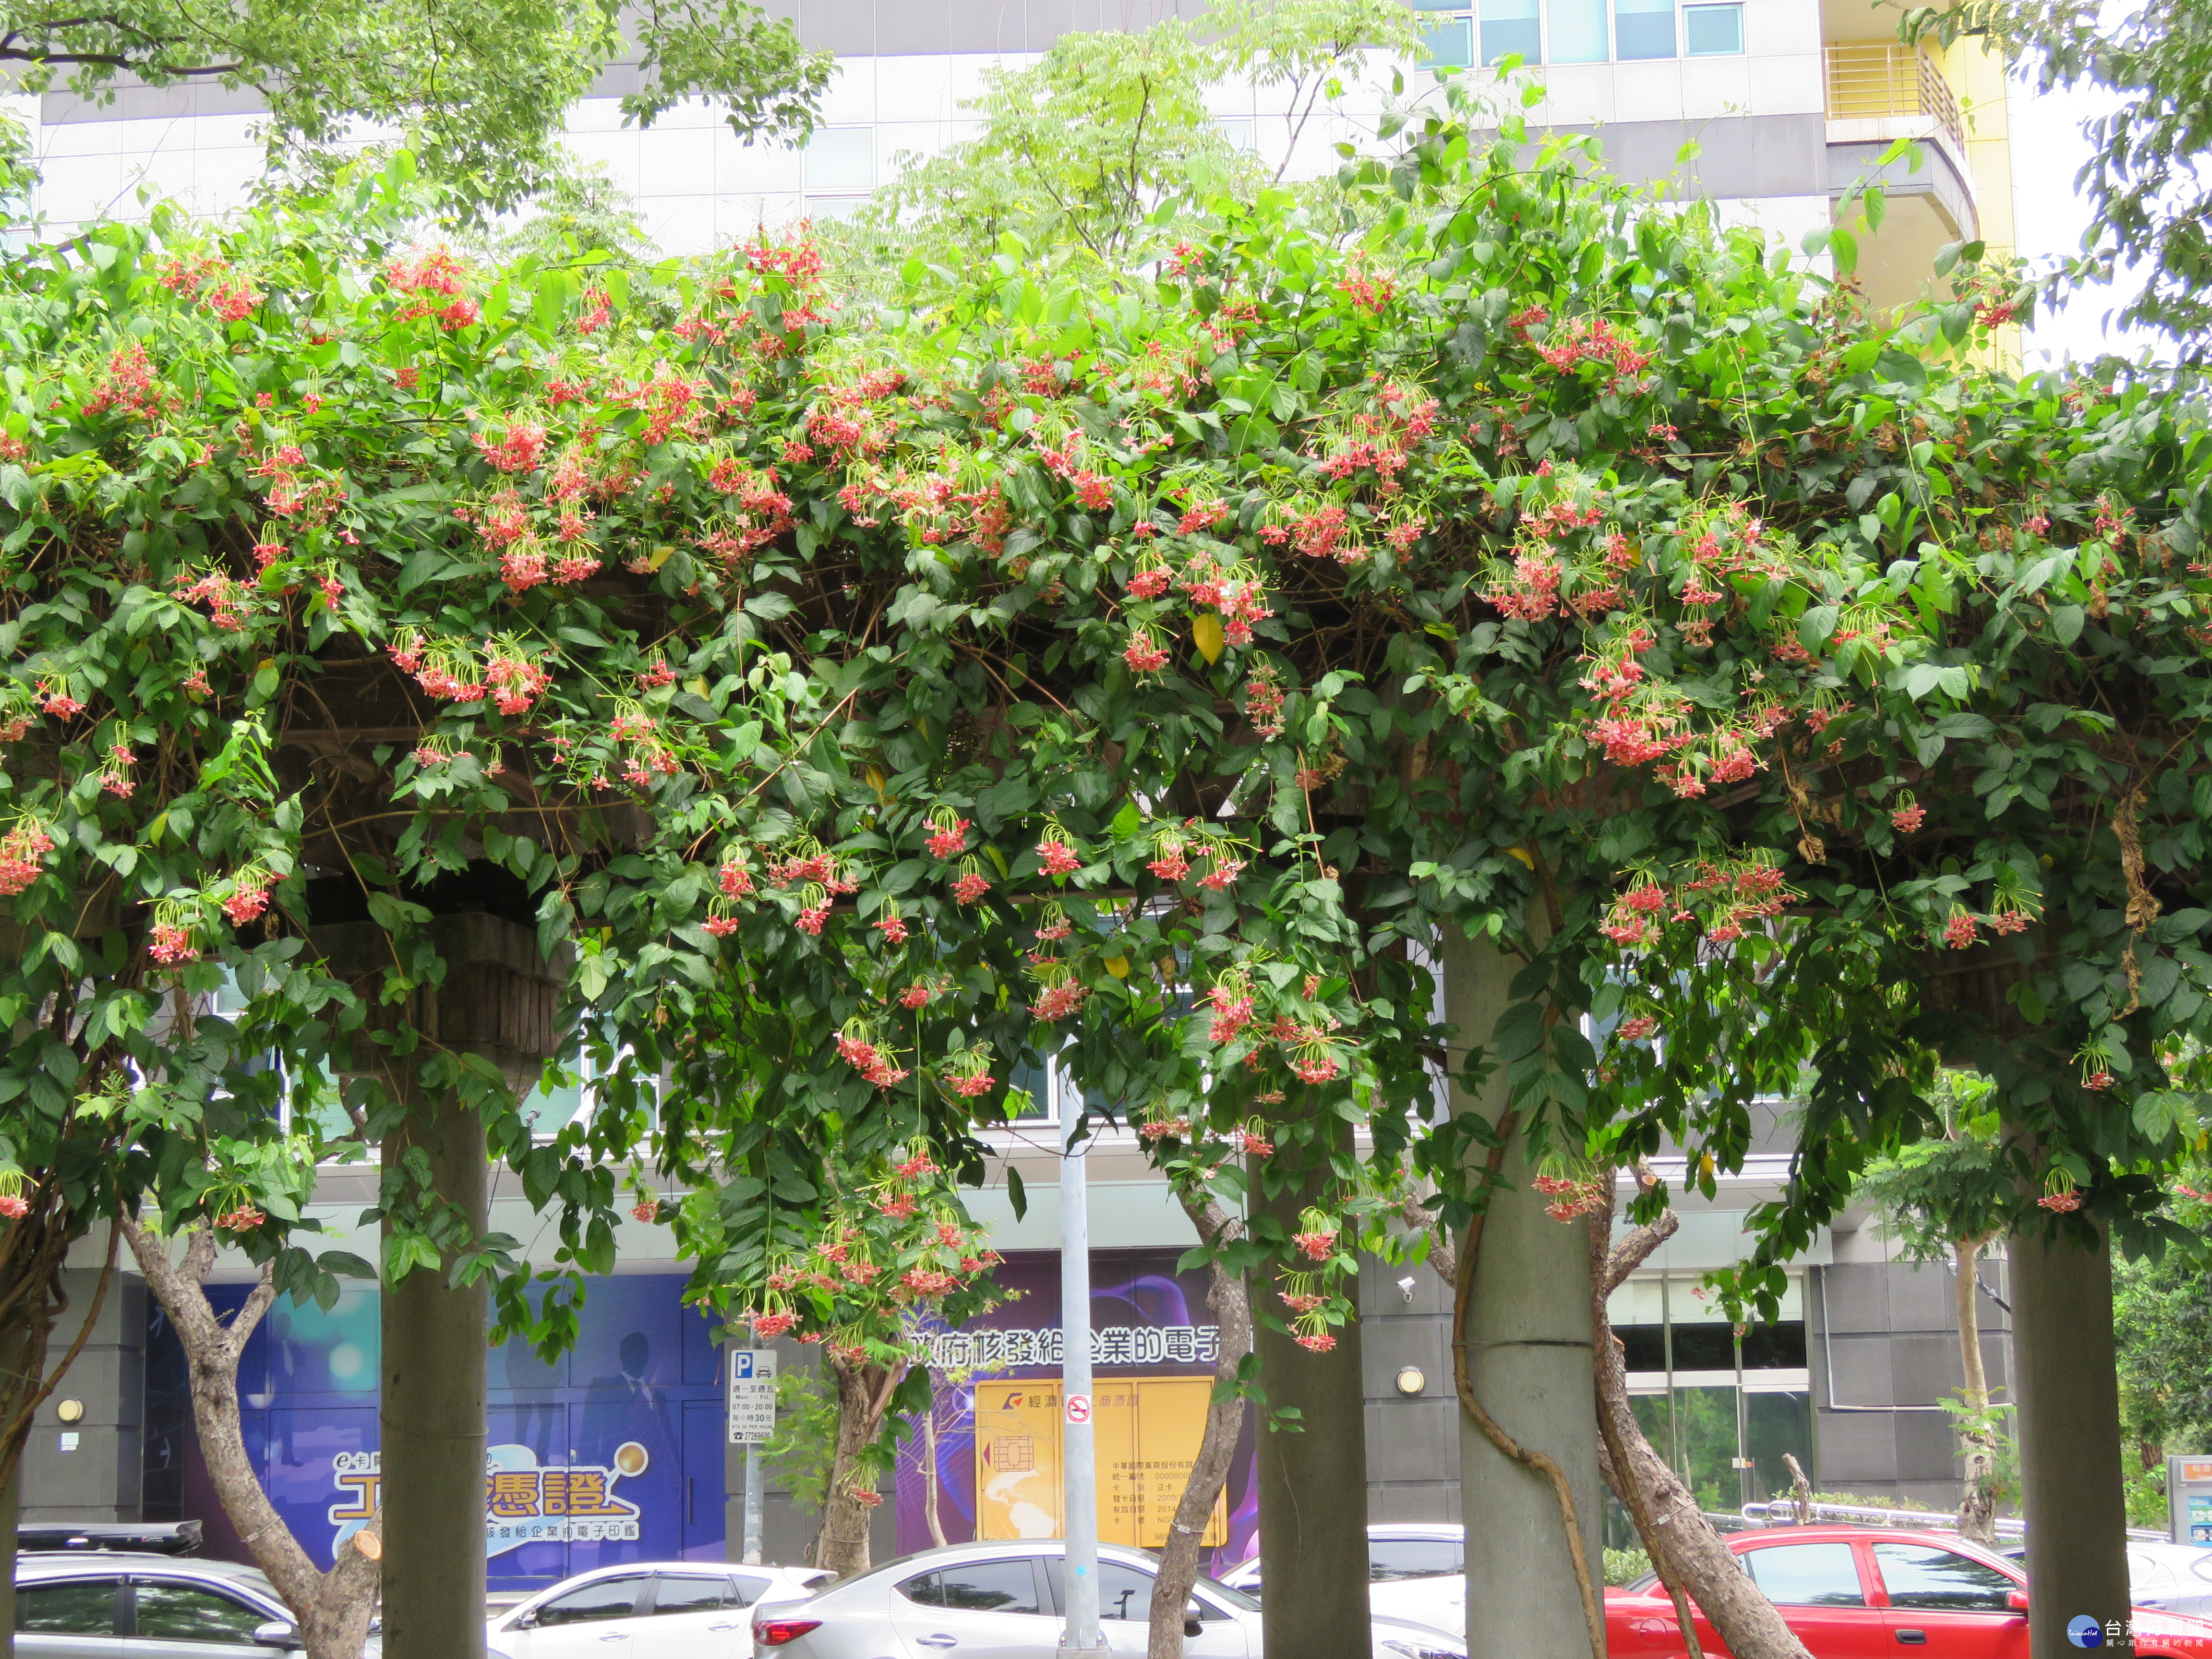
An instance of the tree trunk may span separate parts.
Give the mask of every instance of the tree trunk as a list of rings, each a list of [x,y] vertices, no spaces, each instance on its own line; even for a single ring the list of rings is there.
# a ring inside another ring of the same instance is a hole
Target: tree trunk
[[[390,1567],[385,1577],[385,1650],[413,1659],[483,1659],[487,1570],[484,1533],[488,1359],[488,1285],[484,1280],[457,1287],[448,1281],[454,1253],[448,1250],[437,1268],[418,1267],[383,1293],[381,1313],[380,1499]],[[483,1120],[447,1094],[435,1101],[415,1103],[402,1127],[384,1141],[381,1163],[387,1179],[412,1180],[402,1169],[408,1155],[428,1157],[432,1191],[464,1218],[470,1243],[483,1236],[487,1215],[487,1154]]]
[[[940,1516],[938,1461],[938,1433],[934,1391],[933,1387],[931,1405],[923,1419],[925,1467],[924,1512],[927,1526],[933,1545],[939,1547],[945,1547],[948,1541],[943,1529]]]
[[[1611,1205],[1589,1218],[1596,1401],[1602,1439],[1601,1462],[1605,1479],[1631,1515],[1647,1553],[1671,1595],[1691,1659],[1702,1654],[1701,1638],[1717,1634],[1735,1659],[1811,1659],[1807,1650],[1745,1571],[1674,1471],[1647,1442],[1631,1410],[1622,1348],[1608,1326],[1607,1297],[1680,1224],[1672,1211],[1610,1248]],[[1710,1623],[1700,1631],[1693,1613],[1701,1612]]]
[[[1147,1659],[1182,1659],[1184,1613],[1197,1572],[1202,1534],[1228,1475],[1243,1419],[1245,1401],[1233,1390],[1243,1358],[1253,1351],[1254,1337],[1249,1292],[1244,1276],[1230,1271],[1217,1257],[1210,1265],[1209,1301],[1220,1331],[1214,1397],[1209,1405],[1200,1447],[1161,1552],[1150,1613]],[[1208,1196],[1177,1194],[1204,1243],[1214,1249],[1228,1239],[1235,1223]]]
[[[2102,1624],[2130,1619],[2111,1270],[2107,1242],[2101,1226],[2069,1217],[2048,1237],[2039,1224],[2013,1233],[2009,1243],[2020,1444],[2031,1598],[2029,1619],[2031,1659],[2061,1659],[2079,1650],[2066,1636],[2069,1621],[2085,1615]]]
[[[1261,1602],[1265,1651],[1310,1659],[1370,1659],[1372,1641],[1369,1601],[1364,1399],[1357,1310],[1329,1352],[1314,1353],[1297,1346],[1287,1331],[1262,1324],[1255,1334],[1268,1413],[1297,1414],[1266,1426],[1260,1436],[1258,1480],[1260,1544],[1266,1593]],[[1325,1171],[1317,1171],[1273,1194],[1264,1194],[1261,1164],[1253,1162],[1251,1207],[1277,1221],[1285,1237],[1297,1231],[1300,1212],[1330,1194]]]
[[[173,1260],[168,1241],[150,1234],[136,1220],[126,1219],[122,1225],[141,1269],[186,1352],[195,1424],[204,1459],[224,1512],[294,1615],[309,1659],[361,1659],[378,1582],[381,1515],[338,1551],[337,1564],[326,1573],[318,1570],[271,1504],[246,1449],[240,1418],[236,1370],[246,1342],[274,1298],[270,1267],[226,1328],[213,1310],[203,1287],[219,1253],[213,1236],[204,1226],[192,1228],[182,1262]]]
[[[1986,1547],[1996,1546],[1994,1480],[1996,1460],[1994,1432],[1986,1417],[1990,1399],[1978,1329],[1978,1241],[1966,1238],[1955,1243],[1955,1286],[1957,1323],[1962,1358],[1964,1403],[1972,1416],[1961,1435],[1964,1469],[1957,1527],[1961,1536]]]
[[[821,1527],[815,1550],[815,1564],[842,1577],[868,1571],[871,1563],[871,1524],[877,1503],[863,1502],[860,1492],[875,1493],[875,1486],[853,1486],[862,1466],[862,1455],[874,1440],[902,1371],[865,1362],[855,1364],[825,1357],[837,1387],[839,1413],[831,1468],[825,1486]]]

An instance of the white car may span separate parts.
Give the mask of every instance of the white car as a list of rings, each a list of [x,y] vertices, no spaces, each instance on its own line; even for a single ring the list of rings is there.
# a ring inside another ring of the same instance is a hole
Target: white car
[[[2127,1549],[2130,1565],[2130,1599],[2134,1605],[2202,1617],[2212,1616],[2212,1547],[2130,1540]]]
[[[1060,1595],[1065,1545],[1059,1539],[981,1542],[924,1551],[831,1585],[800,1605],[758,1608],[753,1614],[754,1643],[763,1659],[878,1659],[898,1654],[933,1659],[1056,1659],[1065,1624]],[[1146,1652],[1151,1599],[1158,1562],[1145,1551],[1106,1544],[1098,1551],[1103,1633],[1114,1655],[1143,1656]],[[1185,1625],[1185,1659],[1261,1659],[1261,1623],[1258,1603],[1240,1592],[1202,1577],[1195,1584]],[[1413,1622],[1380,1617],[1373,1621],[1373,1659],[1467,1659],[1462,1639]]]
[[[1370,1567],[1370,1606],[1373,1614],[1407,1620],[1462,1635],[1467,1631],[1464,1526],[1443,1522],[1372,1523],[1368,1531]],[[1261,1594],[1261,1564],[1256,1556],[1223,1574],[1222,1583],[1256,1597]]]
[[[487,1642],[515,1659],[751,1659],[750,1609],[803,1600],[830,1574],[817,1569],[680,1561],[667,1563],[635,1563],[595,1570],[562,1581],[487,1621]]]

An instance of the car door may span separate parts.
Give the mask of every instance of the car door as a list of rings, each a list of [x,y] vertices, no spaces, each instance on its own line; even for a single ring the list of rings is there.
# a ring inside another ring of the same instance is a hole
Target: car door
[[[253,1642],[253,1632],[282,1615],[205,1582],[133,1572],[131,1576],[127,1600],[131,1626],[120,1652],[132,1659],[270,1659],[271,1650]]]
[[[1848,1540],[1820,1540],[1746,1547],[1738,1557],[1759,1588],[1779,1609],[1785,1621],[1818,1659],[1874,1659],[1894,1652],[1887,1611],[1872,1605],[1860,1572],[1856,1553]],[[1700,1619],[1701,1632],[1710,1627]]]
[[[1036,1559],[1025,1556],[943,1565],[900,1582],[890,1596],[892,1626],[917,1659],[1055,1659],[1062,1622],[1048,1612]]]
[[[728,1574],[688,1574],[657,1572],[649,1613],[636,1629],[641,1659],[748,1659],[751,1650],[749,1618],[741,1593]]]
[[[1103,1559],[1099,1565],[1101,1629],[1107,1648],[1115,1655],[1143,1656],[1147,1652],[1154,1575],[1132,1565]],[[1244,1628],[1226,1609],[1194,1596],[1186,1603],[1186,1611],[1198,1618],[1200,1632],[1193,1637],[1186,1626],[1182,1650],[1186,1659],[1245,1659],[1249,1649]],[[1055,1616],[1064,1621],[1064,1558],[1048,1558],[1045,1564]]]
[[[118,1576],[103,1577],[68,1577],[19,1584],[15,1592],[15,1631],[14,1651],[18,1659],[108,1659],[118,1651],[122,1578]]]
[[[1370,1540],[1370,1607],[1373,1614],[1415,1620],[1446,1632],[1465,1632],[1466,1626],[1466,1588],[1462,1543],[1456,1538],[1387,1537]]]
[[[644,1622],[637,1613],[652,1578],[648,1573],[627,1573],[586,1582],[532,1610],[527,1626],[501,1632],[498,1644],[515,1659],[618,1659],[628,1653],[634,1634]]]
[[[2020,1587],[1999,1570],[1955,1551],[1919,1543],[1878,1541],[1872,1546],[1873,1562],[1887,1592],[1894,1653],[1924,1652],[1933,1659],[2027,1659],[2028,1628],[2026,1613],[2009,1607],[2009,1595]]]

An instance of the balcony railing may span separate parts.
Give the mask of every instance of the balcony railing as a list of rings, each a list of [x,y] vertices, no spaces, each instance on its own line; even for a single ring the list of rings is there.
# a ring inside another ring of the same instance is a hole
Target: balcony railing
[[[1872,119],[1917,117],[1933,118],[1964,155],[1967,137],[1956,98],[1943,76],[1927,54],[1899,46],[1869,42],[1831,44],[1825,49],[1827,116],[1832,119]]]

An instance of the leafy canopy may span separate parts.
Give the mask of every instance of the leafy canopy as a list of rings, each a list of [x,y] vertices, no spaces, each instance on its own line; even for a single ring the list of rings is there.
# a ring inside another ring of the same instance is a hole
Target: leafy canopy
[[[213,9],[172,0],[125,0],[92,10],[39,0],[0,0],[0,62],[28,93],[62,85],[96,100],[111,100],[125,86],[213,84],[256,92],[268,110],[261,131],[274,173],[315,179],[337,162],[362,124],[400,129],[424,174],[447,184],[464,213],[498,212],[527,198],[560,173],[559,139],[569,112],[608,64],[628,58],[639,64],[640,89],[621,98],[624,116],[644,125],[689,98],[711,103],[740,137],[807,131],[832,68],[828,55],[803,50],[791,26],[740,0],[459,0],[434,11],[385,0],[258,0]]]

